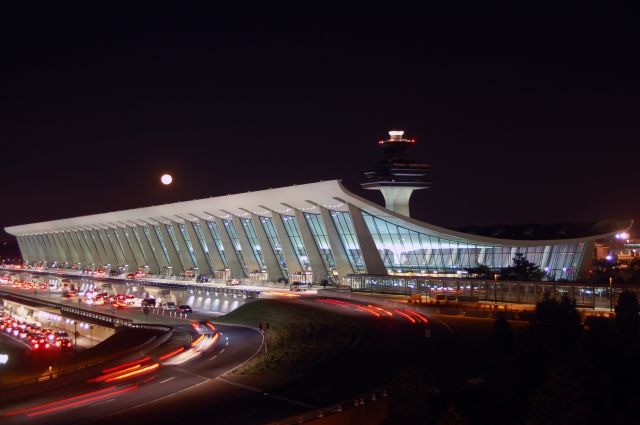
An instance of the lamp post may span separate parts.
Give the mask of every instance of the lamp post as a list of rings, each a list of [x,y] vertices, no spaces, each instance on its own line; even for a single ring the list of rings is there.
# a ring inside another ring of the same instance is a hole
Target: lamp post
[[[75,320],[73,320],[74,328],[74,351],[77,352],[77,339],[78,335],[77,330],[77,321]]]
[[[497,286],[498,276],[500,276],[496,273],[494,273],[494,303],[497,307]]]
[[[611,276],[609,277],[610,295],[610,311],[613,311],[613,287],[612,285],[613,281],[613,277]]]

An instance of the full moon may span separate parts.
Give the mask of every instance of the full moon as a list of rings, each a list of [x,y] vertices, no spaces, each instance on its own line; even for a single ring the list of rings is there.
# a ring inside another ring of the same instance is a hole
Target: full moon
[[[171,175],[167,174],[163,174],[165,175],[162,175],[160,180],[164,185],[168,185],[171,184],[173,179]]]

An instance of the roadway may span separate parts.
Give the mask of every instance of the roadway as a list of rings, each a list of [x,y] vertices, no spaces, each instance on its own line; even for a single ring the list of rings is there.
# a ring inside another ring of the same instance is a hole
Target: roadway
[[[290,377],[273,389],[261,377],[241,377],[225,373],[243,363],[258,351],[262,342],[262,335],[253,328],[216,324],[219,336],[215,344],[190,361],[180,365],[164,364],[148,374],[113,384],[83,382],[68,386],[54,394],[45,394],[0,408],[0,414],[21,413],[2,417],[2,423],[69,424],[110,424],[118,422],[144,424],[186,422],[207,419],[207,423],[224,423],[245,424],[262,423],[293,415],[342,400],[392,381],[398,371],[417,362],[437,365],[447,353],[447,344],[438,344],[450,337],[450,329],[440,321],[429,318],[427,325],[416,315],[405,311],[402,305],[377,305],[373,307],[358,303],[346,303],[317,296],[309,296],[283,300],[283,302],[300,303],[348,316],[361,330],[361,336],[344,352],[327,360],[325,364],[300,376]],[[136,320],[172,324],[178,331],[194,333],[189,321],[175,317],[143,315],[139,308],[116,311],[118,315]],[[214,320],[210,311],[195,311],[191,318],[197,320]],[[111,306],[82,306],[110,313]],[[52,293],[52,301],[67,302],[61,295]],[[13,289],[16,293],[27,294],[27,290]]]

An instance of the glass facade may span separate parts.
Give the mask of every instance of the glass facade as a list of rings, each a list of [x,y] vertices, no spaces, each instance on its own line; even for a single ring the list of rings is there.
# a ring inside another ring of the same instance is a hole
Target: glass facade
[[[116,235],[121,232],[124,236],[125,241],[129,249],[129,253],[130,251],[133,255],[134,251],[128,232],[126,228],[121,228],[116,231]],[[134,256],[134,261],[135,259],[135,254]],[[132,265],[130,266],[136,266],[134,265],[136,264]]]
[[[224,226],[235,250],[242,267],[246,273],[247,267],[243,255],[241,246],[236,231],[234,224],[231,220],[223,220]]]
[[[152,226],[157,237],[160,243],[162,252],[163,252],[166,262],[166,264],[171,265],[171,263],[166,244],[162,235],[162,233],[158,225],[152,225]]]
[[[97,232],[104,248],[108,259],[109,259],[111,254],[115,256],[115,249],[112,244],[108,235],[108,233],[105,229],[101,232],[99,231]],[[107,241],[103,240],[106,238],[102,234],[106,235]],[[112,266],[116,266],[116,264],[112,264]],[[116,259],[114,260],[117,260],[117,256]]]
[[[261,247],[259,244],[256,233],[251,220],[242,218],[240,220],[248,239],[251,246],[253,252],[258,262],[259,266],[261,270],[266,270],[266,266],[264,258]]]
[[[180,255],[181,250],[180,249],[179,245],[173,230],[173,226],[170,224],[164,224],[166,230],[171,240],[172,245],[174,248],[176,252],[178,260],[181,264],[183,270],[187,270],[187,266],[186,268],[184,264],[182,264],[182,259]]]
[[[365,265],[361,253],[360,247],[353,226],[351,218],[348,212],[331,211],[331,216],[338,233],[341,242],[347,255],[351,265],[355,273],[361,273],[365,272]]]
[[[123,258],[128,262],[126,255],[125,256],[126,250],[125,252],[124,247],[118,229],[113,229],[113,233],[115,234],[116,240],[121,253],[122,253]]]
[[[208,264],[211,271],[215,270],[214,269],[207,244],[203,232],[202,234],[202,229],[199,223],[195,222],[191,222],[195,233],[202,249],[205,255],[204,256]]]
[[[557,279],[573,279],[578,270],[584,248],[584,242],[572,244],[526,247],[495,246],[470,243],[446,239],[409,229],[375,216],[363,211],[363,216],[385,265],[390,272],[401,273],[437,273],[454,274],[463,269],[475,267],[480,264],[493,268],[501,268],[511,265],[516,253],[523,253],[528,260],[540,265],[545,272]]]
[[[187,228],[186,230],[185,224],[181,223],[178,223],[178,227],[187,247],[188,252],[193,263],[195,267],[198,267],[198,265],[192,243],[188,235]]]
[[[308,256],[304,246],[299,227],[295,216],[290,216],[282,215],[282,220],[286,231],[300,264],[304,270],[310,270],[311,268]]]
[[[319,251],[322,255],[323,259],[328,270],[329,270],[335,267],[335,261],[328,241],[328,237],[320,215],[318,214],[313,214],[305,213],[304,215],[306,219]]]
[[[221,238],[216,223],[211,221],[207,221],[207,226],[215,243],[216,247],[225,266],[225,269],[229,267],[228,261],[226,257],[224,247],[221,241]]]
[[[162,260],[162,258],[158,253],[156,249],[155,245],[152,240],[150,232],[147,226],[141,226],[141,228],[145,237],[151,248],[152,254],[156,260],[156,262],[160,265],[165,264]]]
[[[148,255],[145,251],[142,241],[137,228],[136,227],[132,227],[131,229],[138,244],[140,248],[140,252],[142,253],[143,258],[146,265],[149,265]],[[127,229],[125,229],[125,235],[127,235]]]
[[[259,217],[268,240],[275,255],[281,270],[284,276],[288,278],[288,270],[286,262],[283,254],[282,247],[279,240],[273,223],[270,217]]]

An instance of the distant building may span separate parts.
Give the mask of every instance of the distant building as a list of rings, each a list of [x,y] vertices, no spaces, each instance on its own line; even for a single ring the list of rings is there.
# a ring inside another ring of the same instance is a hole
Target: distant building
[[[640,239],[634,239],[626,232],[619,232],[603,241],[599,241],[595,246],[595,257],[599,260],[606,260],[610,261],[615,260],[622,262],[628,262],[632,260],[640,258]]]

